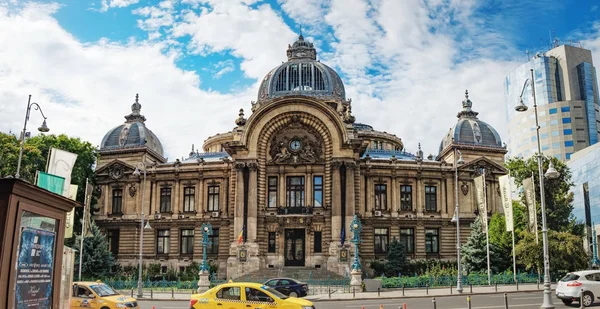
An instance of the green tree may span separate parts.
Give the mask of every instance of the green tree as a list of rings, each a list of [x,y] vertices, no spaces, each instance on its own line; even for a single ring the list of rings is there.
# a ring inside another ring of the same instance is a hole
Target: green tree
[[[16,174],[20,144],[18,138],[13,134],[7,134],[0,132],[0,178],[12,176]],[[25,144],[21,164],[20,177],[31,182],[34,180],[36,170],[44,170],[46,158],[43,155],[41,150],[27,141]]]
[[[582,229],[576,221],[572,213],[573,209],[573,194],[569,192],[573,184],[571,177],[571,173],[567,165],[561,161],[553,157],[543,157],[543,169],[544,173],[548,168],[550,160],[560,175],[557,179],[545,179],[544,182],[547,225],[549,230],[570,232],[575,233],[581,233]],[[520,158],[512,158],[507,161],[506,166],[510,171],[518,186],[522,186],[523,179],[533,176],[533,183],[535,184],[536,198],[537,203],[540,204],[539,175],[537,157],[533,156],[527,160]],[[537,213],[537,220],[540,230],[542,225],[541,214],[541,207],[536,205]],[[522,202],[525,206],[525,198],[522,194]]]
[[[491,245],[492,245],[500,252],[508,253],[508,256],[500,261],[501,263],[496,267],[501,271],[512,269],[512,233],[506,231],[506,219],[504,214],[496,213],[491,217],[489,224],[488,231],[489,229],[489,240]]]
[[[480,217],[478,216],[471,225],[471,233],[466,244],[462,246],[461,250],[462,258],[462,264],[466,272],[487,272],[487,247],[486,234],[484,233]],[[500,255],[494,244],[490,243],[490,267],[492,272],[496,273],[502,269],[498,269],[503,263],[503,259]]]
[[[568,272],[584,269],[588,267],[589,256],[585,254],[581,237],[567,232],[558,232],[550,230],[548,233],[548,249],[550,260],[551,277],[554,279],[561,276]],[[540,233],[540,240],[536,245],[535,234],[530,232],[524,231],[521,239],[515,248],[518,262],[524,266],[526,270],[543,270],[543,259],[542,236]]]
[[[101,232],[93,220],[90,226],[92,236],[84,238],[83,244],[82,267],[82,279],[84,278],[96,280],[105,278],[110,275],[115,263],[114,258],[108,248],[108,243],[105,236]],[[78,281],[79,257],[80,253],[78,249],[75,258],[75,277]],[[78,236],[78,244],[81,236]]]
[[[388,252],[386,257],[387,261],[384,268],[386,276],[391,277],[395,277],[405,269],[406,263],[406,257],[405,257],[403,245],[394,237],[394,238],[390,244]]]

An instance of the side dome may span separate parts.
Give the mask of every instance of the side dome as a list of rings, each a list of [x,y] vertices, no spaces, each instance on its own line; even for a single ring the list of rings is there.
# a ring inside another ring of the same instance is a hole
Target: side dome
[[[468,91],[465,92],[465,100],[462,100],[463,110],[457,114],[458,120],[456,125],[450,129],[440,144],[439,152],[441,153],[444,148],[453,143],[462,144],[467,144],[499,148],[504,148],[500,137],[497,131],[490,125],[485,122],[478,119],[477,116],[479,113],[472,110],[472,103],[468,96]]]
[[[293,95],[302,95],[316,97],[325,100],[340,102],[345,101],[345,89],[342,81],[338,74],[331,68],[316,60],[316,51],[312,43],[305,41],[301,34],[298,39],[293,45],[289,46],[287,51],[288,61],[270,71],[263,80],[259,89],[258,101],[261,101],[284,96]]]
[[[161,156],[164,156],[163,146],[157,136],[150,130],[146,127],[145,122],[146,118],[140,114],[141,106],[139,102],[139,97],[136,93],[135,103],[132,104],[132,113],[126,116],[125,115],[126,120],[125,123],[115,127],[107,132],[103,138],[100,146],[100,150],[116,150],[139,147],[147,147]]]

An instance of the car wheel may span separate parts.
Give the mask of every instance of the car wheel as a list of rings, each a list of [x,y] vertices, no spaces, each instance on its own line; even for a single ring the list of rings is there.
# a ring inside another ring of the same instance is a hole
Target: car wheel
[[[562,302],[566,305],[571,305],[573,302],[573,300],[571,299],[562,299]]]
[[[584,307],[588,307],[593,303],[594,297],[592,293],[588,291],[589,292],[584,292],[583,297],[583,305]]]
[[[296,292],[292,291],[293,292],[290,292],[289,296],[292,297],[298,297],[298,294]]]

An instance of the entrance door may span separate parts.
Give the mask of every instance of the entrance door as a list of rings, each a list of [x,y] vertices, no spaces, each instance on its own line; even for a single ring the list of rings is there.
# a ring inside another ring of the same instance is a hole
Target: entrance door
[[[305,229],[285,229],[285,266],[305,266]]]

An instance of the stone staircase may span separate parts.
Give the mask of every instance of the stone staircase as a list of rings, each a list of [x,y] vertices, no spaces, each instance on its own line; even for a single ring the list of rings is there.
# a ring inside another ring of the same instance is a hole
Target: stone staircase
[[[347,279],[349,282],[349,276],[345,277],[336,273],[331,272],[324,269],[309,268],[303,267],[285,267],[281,269],[276,268],[264,269],[248,274],[242,276],[234,279],[236,281],[260,282],[264,282],[271,278],[283,277],[296,279],[303,282],[309,283],[324,282],[322,283],[331,282],[331,283],[338,282],[342,282]]]

